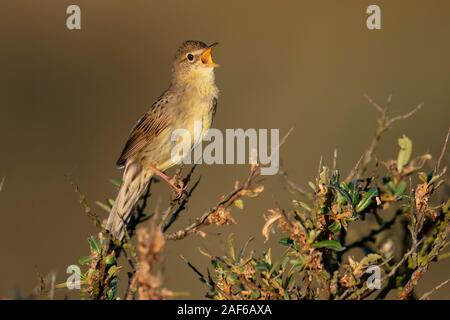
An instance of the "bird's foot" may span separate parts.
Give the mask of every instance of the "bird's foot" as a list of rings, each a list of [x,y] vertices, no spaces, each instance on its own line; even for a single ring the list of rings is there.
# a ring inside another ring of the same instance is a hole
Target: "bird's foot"
[[[149,164],[149,168],[153,171],[156,176],[158,176],[167,182],[167,183],[175,193],[176,195],[176,199],[178,200],[182,198],[183,196],[187,196],[188,194],[185,187],[184,183],[177,174],[172,178],[170,178],[164,173],[155,167],[150,165]]]
[[[175,179],[177,178],[175,175],[174,179],[175,181],[172,180],[170,184],[169,184],[172,188],[176,195],[176,199],[179,200],[183,198],[188,196],[187,189],[182,180]]]

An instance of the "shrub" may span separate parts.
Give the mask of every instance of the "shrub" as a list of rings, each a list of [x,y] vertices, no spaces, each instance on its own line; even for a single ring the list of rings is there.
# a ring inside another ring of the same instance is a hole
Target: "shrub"
[[[375,135],[368,148],[348,175],[342,176],[336,165],[336,154],[332,167],[320,164],[316,180],[309,183],[308,191],[299,186],[282,173],[288,188],[294,196],[292,209],[272,208],[265,215],[265,224],[261,226],[262,234],[266,239],[277,236],[279,245],[285,247],[284,253],[275,258],[270,248],[259,254],[252,251],[247,253],[252,238],[237,251],[231,234],[228,239],[228,252],[224,256],[203,252],[209,258],[211,269],[206,275],[186,260],[184,260],[206,286],[206,296],[213,299],[363,299],[368,298],[383,299],[394,290],[398,299],[417,298],[413,289],[429,268],[430,264],[450,256],[446,251],[450,226],[450,200],[441,189],[446,182],[446,168],[443,163],[448,135],[441,153],[433,166],[430,153],[413,157],[413,143],[406,135],[398,139],[399,149],[395,158],[379,162],[375,160],[375,152],[381,137],[396,121],[410,117],[420,106],[406,115],[390,118],[384,109],[369,98],[369,102],[379,111],[380,117]],[[125,242],[119,243],[111,241],[104,229],[102,221],[91,209],[75,184],[75,188],[86,211],[100,231],[99,236],[89,238],[90,255],[79,260],[87,269],[80,275],[82,285],[81,296],[90,299],[118,299],[118,275],[124,268],[118,265],[118,257],[123,253],[131,267],[125,295],[126,299],[163,299],[176,297],[176,293],[163,287],[161,254],[169,241],[181,240],[193,234],[208,236],[202,229],[209,225],[222,226],[237,223],[231,212],[233,207],[243,209],[244,199],[257,197],[265,188],[256,182],[259,172],[259,165],[252,165],[248,178],[242,183],[236,182],[232,191],[189,225],[177,231],[169,231],[173,223],[186,208],[199,182],[191,183],[195,166],[183,177],[181,167],[174,177],[189,189],[182,199],[172,198],[166,209],[147,212],[146,204],[150,196],[151,183],[134,210]],[[98,204],[108,212],[115,201],[110,199],[105,203]],[[421,297],[427,298],[446,281]],[[369,230],[366,236],[354,231],[363,229]],[[137,233],[136,244],[131,241]]]

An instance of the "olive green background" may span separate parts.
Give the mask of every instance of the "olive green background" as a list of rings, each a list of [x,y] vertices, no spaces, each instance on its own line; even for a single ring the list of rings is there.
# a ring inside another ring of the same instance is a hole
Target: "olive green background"
[[[282,136],[290,127],[295,129],[281,150],[282,164],[292,179],[302,186],[314,178],[320,157],[330,164],[334,148],[338,149],[340,169],[347,173],[367,146],[375,128],[377,112],[363,98],[366,93],[382,104],[392,92],[391,114],[402,114],[424,101],[424,108],[412,118],[398,124],[386,134],[378,153],[381,160],[397,154],[397,137],[404,133],[414,140],[414,154],[429,152],[438,156],[449,125],[450,108],[450,1],[362,1],[173,1],[1,0],[0,8],[0,177],[5,177],[4,189],[0,194],[0,297],[12,297],[13,289],[18,288],[25,297],[37,283],[36,268],[42,274],[57,271],[57,282],[65,281],[67,266],[88,253],[87,237],[96,231],[78,203],[78,198],[65,176],[71,173],[97,213],[107,216],[94,202],[114,195],[116,190],[107,180],[122,176],[114,165],[131,128],[169,83],[172,57],[179,44],[188,38],[220,43],[213,56],[223,66],[215,73],[221,93],[214,127],[220,128],[279,128]],[[195,235],[182,242],[169,242],[166,251],[166,285],[173,290],[191,292],[190,298],[201,298],[206,290],[180,258],[182,254],[203,271],[209,261],[198,252],[199,247],[220,254],[224,252],[224,242],[228,233],[235,233],[237,246],[241,246],[250,236],[256,236],[251,248],[263,249],[262,229],[266,209],[280,205],[289,208],[290,199],[280,177],[265,177],[266,190],[260,199],[245,201],[245,211],[233,210],[238,226],[207,229],[213,234],[204,239]],[[187,212],[173,228],[181,227],[215,203],[220,196],[231,189],[235,180],[246,176],[248,166],[216,165],[200,167],[202,182]],[[449,262],[435,265],[418,287],[423,293],[449,277]],[[376,3],[382,8],[382,30],[372,32],[366,28],[366,7]],[[66,27],[66,9],[69,4],[78,4],[82,11],[82,31],[69,31]],[[165,202],[170,192],[166,185],[158,184],[150,208],[154,208],[159,197]],[[436,298],[450,299],[450,287],[446,286],[435,294]]]

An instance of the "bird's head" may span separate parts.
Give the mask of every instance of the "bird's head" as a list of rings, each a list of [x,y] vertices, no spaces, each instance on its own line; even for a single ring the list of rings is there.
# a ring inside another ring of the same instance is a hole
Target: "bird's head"
[[[200,41],[187,40],[179,48],[176,53],[173,66],[173,80],[179,82],[190,81],[214,79],[214,69],[219,66],[219,65],[214,62],[212,58],[212,49],[219,43],[215,43],[211,45],[207,45]]]

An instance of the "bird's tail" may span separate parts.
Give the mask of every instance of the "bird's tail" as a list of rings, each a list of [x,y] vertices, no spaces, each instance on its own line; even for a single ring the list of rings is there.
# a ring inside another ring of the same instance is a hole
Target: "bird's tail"
[[[146,188],[153,173],[149,170],[143,170],[141,166],[136,163],[130,163],[126,165],[124,172],[122,184],[110,213],[106,226],[106,228],[115,239],[122,240],[125,234],[127,224],[130,218],[130,215],[135,205]]]

